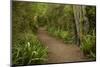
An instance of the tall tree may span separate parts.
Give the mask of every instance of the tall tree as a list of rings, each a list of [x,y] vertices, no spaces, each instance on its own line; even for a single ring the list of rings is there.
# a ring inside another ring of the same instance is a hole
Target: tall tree
[[[80,20],[79,22],[80,17],[79,12],[80,14],[80,6],[73,6],[74,17],[76,26],[77,34],[76,32],[77,38],[76,37],[77,41],[76,39],[77,43],[76,41],[77,45],[80,45]]]
[[[80,45],[80,40],[81,42],[82,38],[83,35],[88,33],[89,28],[89,24],[88,17],[86,15],[86,6],[81,6],[75,5],[77,6],[73,6],[74,17],[76,26],[77,34],[76,33],[77,37],[77,44]]]

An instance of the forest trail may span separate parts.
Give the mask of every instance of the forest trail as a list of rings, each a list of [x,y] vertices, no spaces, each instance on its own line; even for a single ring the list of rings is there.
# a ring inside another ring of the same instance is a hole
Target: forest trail
[[[66,62],[70,62],[85,61],[86,60],[82,52],[81,52],[79,47],[73,44],[68,44],[62,43],[64,42],[59,39],[53,37],[48,34],[47,31],[43,30],[45,29],[40,28],[38,31],[38,34],[37,35],[39,39],[44,45],[44,46],[48,47],[48,58],[47,63],[57,63]]]

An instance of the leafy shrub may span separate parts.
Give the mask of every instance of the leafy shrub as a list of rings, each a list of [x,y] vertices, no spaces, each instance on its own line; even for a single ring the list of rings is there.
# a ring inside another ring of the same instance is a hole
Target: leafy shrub
[[[95,38],[97,38],[95,36],[87,35],[83,37],[83,40],[81,44],[81,48],[84,54],[89,57],[95,59],[96,57],[96,44],[95,40],[96,42]]]
[[[13,17],[12,22],[12,28],[13,26],[12,31],[12,35],[13,33],[12,38],[12,61],[13,65],[20,65],[35,64],[40,64],[45,62],[47,55],[47,49],[44,47],[42,45],[38,39],[37,39],[36,35],[34,35],[37,31],[38,26],[37,23],[36,19],[34,19],[36,14],[37,13],[33,10],[32,6],[33,8],[33,6],[24,2],[13,2],[13,6],[12,11],[13,9],[12,19]]]
[[[74,39],[73,40],[72,34],[67,31],[62,30],[53,28],[53,27],[49,28],[48,27],[48,32],[53,36],[63,39],[64,42],[67,43],[72,43]]]
[[[66,31],[61,31],[61,32],[60,34],[61,38],[65,39],[68,35],[69,37],[69,33]]]
[[[23,38],[17,41],[15,41],[17,42],[13,44],[13,47],[12,52],[13,50],[12,54],[13,60],[12,58],[13,62],[12,60],[13,64],[14,65],[20,65],[35,64],[40,64],[44,63],[47,59],[46,60],[47,54],[47,48],[43,47],[39,40],[37,39],[35,35],[31,34],[26,34]]]

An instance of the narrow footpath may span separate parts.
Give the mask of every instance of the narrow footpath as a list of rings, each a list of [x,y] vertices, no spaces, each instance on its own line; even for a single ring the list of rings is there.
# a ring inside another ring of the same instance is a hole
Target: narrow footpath
[[[48,47],[48,58],[47,63],[55,63],[70,62],[85,61],[86,60],[82,52],[81,52],[79,47],[74,44],[66,44],[62,41],[54,37],[51,36],[47,33],[48,32],[43,29],[41,27],[38,31],[38,34],[37,35],[40,41],[43,43],[45,47]]]

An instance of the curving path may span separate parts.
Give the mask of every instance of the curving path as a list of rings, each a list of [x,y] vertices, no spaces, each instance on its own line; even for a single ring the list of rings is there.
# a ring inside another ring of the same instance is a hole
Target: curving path
[[[86,60],[82,52],[81,52],[79,47],[73,44],[68,44],[62,43],[64,42],[51,36],[47,33],[48,32],[43,29],[41,27],[38,31],[38,34],[37,35],[39,39],[44,45],[46,47],[48,47],[48,58],[47,63],[54,63],[69,62],[73,62],[82,61],[86,61]]]

